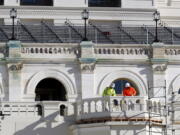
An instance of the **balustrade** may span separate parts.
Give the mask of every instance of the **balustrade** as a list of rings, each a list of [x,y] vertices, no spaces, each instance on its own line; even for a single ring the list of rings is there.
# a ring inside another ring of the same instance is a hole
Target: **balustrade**
[[[0,114],[3,115],[10,115],[8,116],[15,115],[20,115],[18,116],[24,115],[24,114],[28,116],[28,115],[33,116],[40,116],[44,115],[49,112],[49,108],[51,108],[52,111],[56,112],[58,111],[60,116],[64,116],[73,115],[74,113],[74,108],[73,104],[66,102],[60,101],[50,102],[47,101],[43,102],[1,102],[0,105]]]
[[[177,48],[172,49],[174,48],[170,49],[166,49],[165,52],[166,55],[180,55],[180,47],[179,49]]]
[[[127,47],[121,46],[116,47],[100,46],[96,46],[94,50],[94,53],[98,55],[108,55],[106,56],[111,55],[126,55],[141,56],[148,56],[149,52],[150,53],[148,48],[144,46],[125,46]]]
[[[134,97],[125,97],[121,96],[119,97],[104,97],[87,99],[83,99],[82,102],[78,102],[77,105],[77,120],[84,119],[93,118],[97,118],[110,116],[119,117],[143,117],[147,116],[148,112],[149,111],[152,113],[157,115],[161,113],[161,105],[159,102],[155,101],[148,101],[143,97],[138,97],[140,96]],[[151,106],[151,110],[150,111],[149,109],[149,105]]]
[[[78,48],[64,48],[50,47],[22,47],[21,52],[21,53],[26,54],[54,54],[52,55],[57,54],[76,54],[78,50],[76,49]]]

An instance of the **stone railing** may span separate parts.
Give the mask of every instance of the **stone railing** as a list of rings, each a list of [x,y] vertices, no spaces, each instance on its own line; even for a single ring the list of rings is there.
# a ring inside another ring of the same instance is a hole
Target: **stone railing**
[[[179,60],[180,58],[180,46],[179,45],[175,45],[171,46],[173,45],[169,45],[165,47],[165,57],[170,60]]]
[[[73,115],[74,113],[74,108],[73,104],[67,102],[61,101],[45,101],[41,102],[0,102],[0,116],[25,116],[23,115],[30,116],[41,116],[45,117],[52,114],[53,113],[57,112],[59,115],[60,116],[64,116]]]
[[[48,44],[26,44],[28,43],[24,44],[23,45],[21,48],[21,57],[25,58],[29,57],[27,58],[76,58],[79,52],[79,50],[78,45],[73,44],[69,45],[71,44],[50,44],[52,45]]]
[[[107,45],[99,45],[95,46],[94,51],[94,52],[96,55],[96,57],[101,58],[120,58],[122,59],[123,57],[127,59],[147,59],[149,55],[150,51],[149,53],[149,47],[146,45],[111,45],[113,44],[109,45],[105,44]]]
[[[180,46],[176,46],[175,45],[171,46],[168,46],[165,50],[165,55],[172,55],[170,56],[175,55],[180,55]]]
[[[86,99],[82,100],[82,102],[78,102],[76,106],[77,111],[76,109],[77,120],[87,119],[94,118],[112,117],[131,118],[140,118],[144,117],[148,118],[148,113],[150,110],[151,116],[157,116],[162,113],[161,110],[161,105],[159,102],[155,101],[149,101],[147,100],[143,97],[123,97],[119,96],[121,97],[102,97],[98,98]]]

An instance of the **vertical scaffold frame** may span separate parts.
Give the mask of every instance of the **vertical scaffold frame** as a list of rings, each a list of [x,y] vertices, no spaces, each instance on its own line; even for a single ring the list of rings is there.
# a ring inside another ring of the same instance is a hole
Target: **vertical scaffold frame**
[[[148,83],[148,129],[149,127],[148,131],[149,135],[153,135],[151,134],[155,131],[152,130],[152,124],[151,119],[154,117],[163,117],[165,121],[163,126],[163,131],[161,132],[163,135],[167,135],[167,129],[168,131],[167,127],[168,129],[167,122],[168,122],[167,119],[168,114],[167,95],[166,84],[166,80],[164,80],[164,86],[154,87],[150,87],[149,82]],[[159,106],[160,108],[159,107],[160,112],[159,116],[152,116],[152,107],[153,109],[152,99],[156,99],[155,98],[163,99],[164,101],[164,105]],[[155,88],[159,88],[159,90],[163,90],[164,91],[164,95],[162,96],[156,97],[153,95],[152,97],[152,90]]]

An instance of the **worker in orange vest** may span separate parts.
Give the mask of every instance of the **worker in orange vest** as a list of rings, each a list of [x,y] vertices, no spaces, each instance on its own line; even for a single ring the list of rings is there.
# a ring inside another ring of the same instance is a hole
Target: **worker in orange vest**
[[[132,86],[131,88],[130,83],[126,83],[125,86],[125,88],[123,90],[123,96],[134,96],[138,93],[136,91]]]

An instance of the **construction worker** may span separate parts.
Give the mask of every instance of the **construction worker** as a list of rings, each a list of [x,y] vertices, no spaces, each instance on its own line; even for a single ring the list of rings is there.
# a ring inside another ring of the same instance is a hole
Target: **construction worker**
[[[138,93],[136,91],[132,86],[131,88],[130,83],[126,83],[125,86],[125,88],[123,90],[123,96],[134,96]]]
[[[112,83],[110,86],[105,88],[103,92],[103,96],[116,96],[115,85],[115,83]],[[116,107],[118,105],[118,101],[115,99],[114,98],[113,103]],[[108,110],[107,108],[109,107],[105,108]]]
[[[115,89],[115,83],[112,83],[110,86],[105,88],[103,92],[103,96],[116,96],[116,93],[114,87]]]

